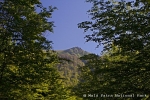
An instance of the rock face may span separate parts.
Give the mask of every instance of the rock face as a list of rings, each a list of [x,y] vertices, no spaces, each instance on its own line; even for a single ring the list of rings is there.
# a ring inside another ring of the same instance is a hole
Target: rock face
[[[78,68],[79,66],[83,66],[84,64],[85,63],[81,60],[79,58],[85,55],[91,54],[89,52],[85,51],[78,47],[74,47],[66,50],[59,50],[57,51],[59,56],[62,58],[63,58],[73,61],[71,62],[67,62],[67,61],[62,63],[58,65],[58,69],[62,77],[66,79],[67,80],[66,83],[67,86],[72,86],[76,84],[77,84],[78,80],[78,77],[79,73]]]

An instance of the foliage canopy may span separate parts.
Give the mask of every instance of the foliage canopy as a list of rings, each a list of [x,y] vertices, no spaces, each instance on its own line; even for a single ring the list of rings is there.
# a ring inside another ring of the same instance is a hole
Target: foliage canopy
[[[150,74],[150,58],[149,60],[150,54],[150,37],[150,17],[149,12],[150,14],[149,6],[150,8],[149,2],[141,0],[130,1],[100,0],[85,0],[88,2],[92,3],[93,7],[88,11],[91,17],[91,21],[85,21],[78,24],[78,28],[82,28],[86,31],[91,31],[92,33],[85,36],[87,42],[92,41],[96,42],[99,45],[103,44],[105,53],[100,57],[95,56],[91,56],[91,55],[83,57],[83,59],[87,60],[87,64],[81,68],[82,70],[81,80],[77,87],[78,89],[77,94],[82,97],[84,97],[80,95],[91,93],[106,94],[145,94],[148,96],[144,99],[149,98],[150,87],[150,80],[149,82]],[[133,98],[128,99],[134,99],[136,100],[140,98]],[[103,98],[107,100],[107,98]],[[113,98],[116,100],[117,98]],[[118,98],[120,100],[122,98]]]
[[[49,22],[47,18],[51,18],[53,11],[57,8],[49,6],[49,10],[43,6],[39,0],[4,0],[0,2],[0,47],[1,45],[0,52],[0,98],[7,98],[13,100],[21,100],[26,99],[30,100],[37,99],[51,99],[56,100],[66,98],[67,93],[63,86],[62,81],[55,67],[57,66],[58,60],[57,54],[52,50],[51,44],[52,42],[47,40],[44,36],[44,32],[48,31],[53,32],[53,22]],[[39,9],[39,12],[35,11]]]

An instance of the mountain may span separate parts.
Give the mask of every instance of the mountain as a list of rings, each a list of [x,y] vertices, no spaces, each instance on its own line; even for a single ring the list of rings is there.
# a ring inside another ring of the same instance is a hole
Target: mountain
[[[91,54],[88,52],[83,50],[79,47],[74,47],[69,49],[63,50],[57,50],[57,52],[60,58],[64,58],[72,61],[73,62],[69,62],[65,61],[61,62],[62,63],[58,65],[58,71],[59,71],[61,76],[66,79],[65,84],[65,85],[69,86],[73,86],[77,84],[78,81],[79,69],[78,70],[79,67],[84,65],[84,62],[81,60],[79,58],[85,55]]]
[[[60,54],[66,54],[73,55],[77,57],[82,57],[80,56],[91,54],[88,52],[83,50],[79,47],[72,47],[74,48],[69,48],[71,49],[56,51]]]

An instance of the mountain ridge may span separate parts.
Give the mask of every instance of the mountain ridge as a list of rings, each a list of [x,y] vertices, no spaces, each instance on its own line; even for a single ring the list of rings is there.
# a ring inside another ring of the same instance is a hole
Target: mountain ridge
[[[57,51],[59,55],[64,54],[74,55],[78,57],[79,57],[90,54],[90,53],[84,50],[79,47],[73,47],[68,49],[62,50],[56,50],[56,53]]]

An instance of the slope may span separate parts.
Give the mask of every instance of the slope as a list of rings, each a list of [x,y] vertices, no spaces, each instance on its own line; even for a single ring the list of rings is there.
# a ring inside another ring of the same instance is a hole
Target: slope
[[[85,63],[78,58],[83,57],[81,56],[86,55],[90,54],[89,52],[85,51],[78,47],[74,47],[66,50],[59,50],[57,51],[59,56],[59,57],[67,59],[73,61],[71,62],[64,61],[62,62],[58,65],[58,69],[61,75],[65,80],[65,86],[72,86],[76,85],[78,81],[78,77],[79,73],[78,68],[79,66],[83,66],[84,64]]]

